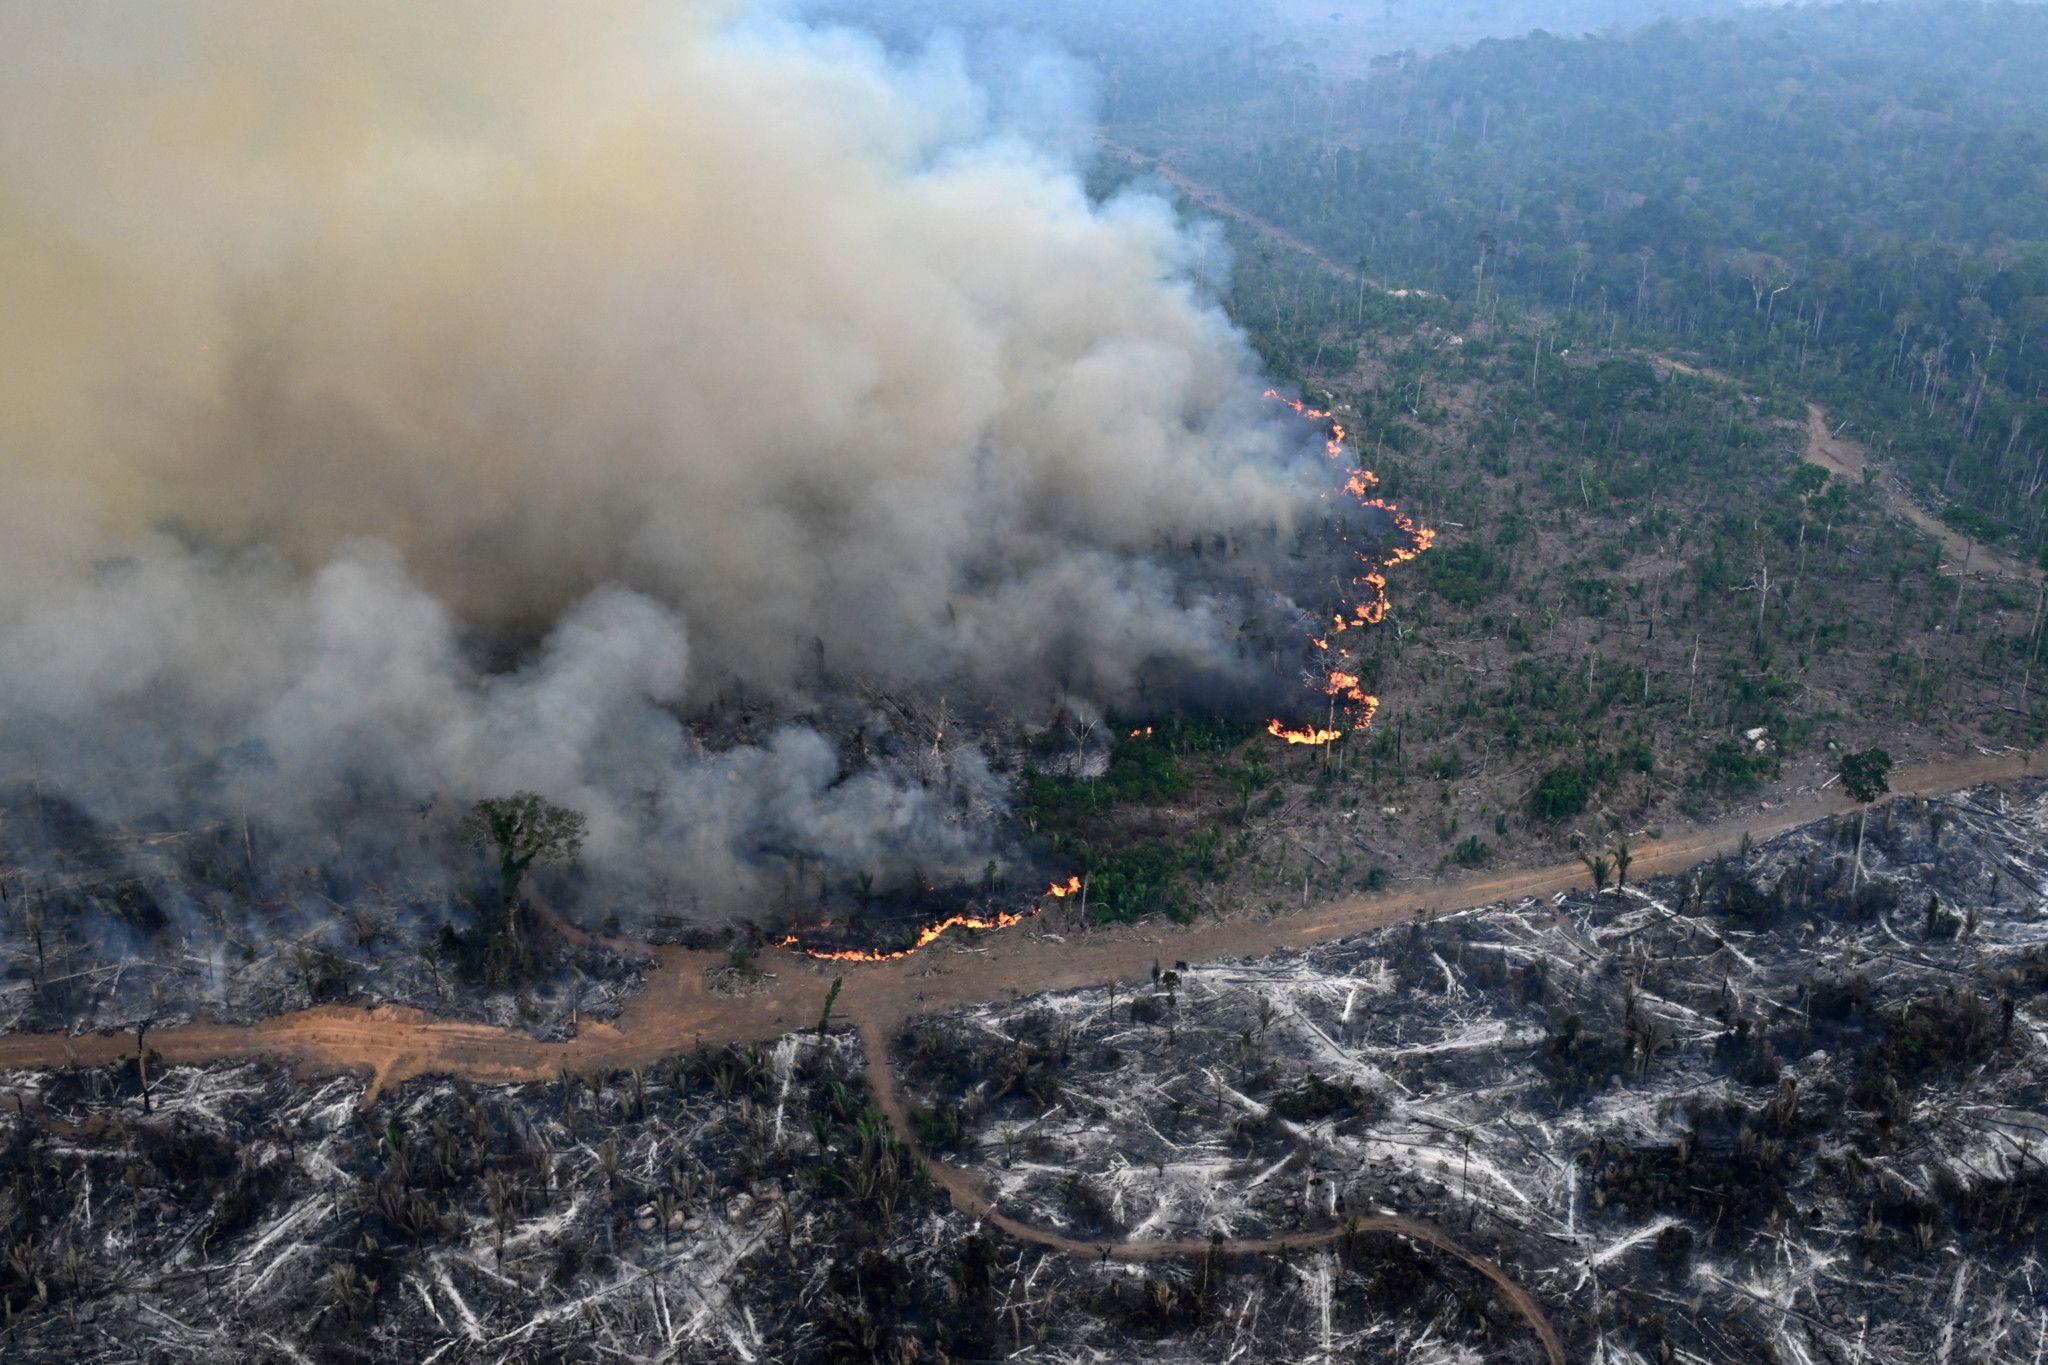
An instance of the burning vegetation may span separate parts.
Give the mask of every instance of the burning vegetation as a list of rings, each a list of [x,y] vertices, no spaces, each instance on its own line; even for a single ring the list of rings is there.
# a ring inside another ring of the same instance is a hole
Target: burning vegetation
[[[1393,503],[1374,494],[1379,478],[1364,468],[1350,468],[1343,490],[1363,507],[1380,513],[1390,523],[1394,534],[1373,536],[1373,549],[1355,551],[1362,570],[1351,581],[1352,587],[1366,590],[1364,597],[1335,611],[1330,627],[1310,636],[1313,647],[1327,658],[1319,689],[1329,698],[1327,724],[1293,729],[1277,718],[1269,721],[1266,732],[1290,745],[1321,747],[1342,739],[1348,731],[1368,730],[1380,707],[1380,698],[1365,691],[1351,666],[1345,634],[1383,623],[1389,610],[1386,569],[1417,558],[1434,544],[1435,532],[1402,513]],[[1328,410],[1318,409],[1269,389],[1265,397],[1279,400],[1307,420],[1330,424],[1325,450],[1331,461],[1344,462],[1349,452],[1346,427]],[[1339,528],[1339,539],[1349,543],[1350,531]],[[1340,707],[1348,728],[1336,727]]]
[[[0,17],[0,121],[40,135],[0,141],[0,180],[23,187],[0,272],[0,384],[43,376],[0,408],[17,491],[0,509],[0,773],[130,841],[107,878],[166,888],[155,854],[200,832],[249,830],[257,861],[315,869],[346,859],[360,884],[408,888],[403,938],[470,913],[472,859],[453,826],[479,800],[524,791],[582,819],[576,869],[549,879],[568,913],[657,933],[788,932],[830,907],[1035,865],[1011,808],[1037,734],[1114,715],[1265,714],[1291,684],[1270,623],[1299,618],[1289,544],[1315,527],[1320,459],[1261,399],[1259,362],[1201,285],[1213,248],[1156,193],[1088,197],[1072,150],[1005,117],[944,54],[909,62],[843,33],[732,19],[723,6],[620,4],[571,24],[538,0],[289,23],[255,0],[155,5],[71,27],[23,12]],[[159,928],[212,953],[234,912],[167,895]],[[950,908],[917,926],[1003,924],[1031,911],[1022,884],[1004,903]],[[0,857],[32,885],[64,874],[3,829]],[[802,374],[767,401],[739,400],[772,374]],[[1079,771],[1102,761],[1109,730],[1076,753]],[[448,82],[423,88],[415,52]]]
[[[1074,876],[1063,882],[1053,882],[1041,895],[1038,903],[1028,909],[1014,912],[997,910],[987,913],[956,912],[916,928],[909,942],[900,948],[888,949],[864,948],[835,948],[819,945],[815,937],[792,934],[781,939],[779,946],[796,950],[811,958],[824,961],[867,962],[898,960],[932,944],[948,933],[958,930],[983,931],[1011,928],[1037,916],[1045,900],[1081,896],[1084,890],[1082,878]],[[829,931],[834,927],[829,923],[818,926],[819,931]]]

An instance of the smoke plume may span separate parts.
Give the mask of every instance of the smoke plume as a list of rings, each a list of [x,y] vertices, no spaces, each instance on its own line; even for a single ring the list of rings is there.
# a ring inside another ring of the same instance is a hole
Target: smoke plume
[[[1260,565],[1309,507],[1317,464],[1259,404],[1251,358],[1209,295],[1219,247],[1143,193],[1092,203],[1056,130],[1073,126],[984,91],[945,47],[905,60],[854,36],[701,4],[218,0],[56,7],[7,1],[0,6],[0,424],[11,495],[0,503],[0,750],[107,820],[249,812],[293,830],[327,829],[349,809],[455,808],[483,793],[530,786],[589,815],[591,871],[710,912],[741,905],[793,865],[895,876],[979,868],[1006,785],[971,746],[919,735],[917,762],[859,763],[834,736],[890,734],[874,698],[898,691],[1018,719],[1257,691],[1271,680],[1247,622],[1287,611]],[[746,743],[715,731],[741,697],[766,709]]]

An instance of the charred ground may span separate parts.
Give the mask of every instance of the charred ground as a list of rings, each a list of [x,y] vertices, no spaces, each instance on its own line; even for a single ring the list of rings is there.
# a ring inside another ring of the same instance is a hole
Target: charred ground
[[[925,1140],[987,1174],[1002,1208],[1080,1237],[1253,1236],[1324,1226],[1379,1209],[1423,1215],[1501,1262],[1559,1315],[1574,1359],[2031,1359],[2041,1342],[2030,1279],[2043,1237],[2041,986],[2048,963],[2041,844],[2048,794],[2038,783],[2022,792],[1892,804],[1870,821],[1862,879],[1853,872],[1854,818],[1817,825],[1681,877],[1421,923],[1293,957],[1235,963],[1163,963],[1149,986],[1063,995],[914,1025],[898,1043]],[[1338,1322],[1323,1348],[1396,1359],[1442,1359],[1371,1324]]]
[[[1297,954],[1226,962],[1163,962],[1150,980],[917,1019],[892,1048],[911,1095],[911,1139],[985,1177],[999,1210],[1086,1246],[1129,1238],[1228,1239],[1178,1264],[1123,1266],[1022,1245],[953,1212],[865,1087],[855,1039],[814,1030],[758,1048],[682,1048],[661,1064],[502,1088],[419,1080],[365,1102],[359,1081],[300,1081],[262,1064],[140,1069],[131,1062],[12,1076],[5,1131],[8,1339],[22,1359],[217,1357],[231,1321],[245,1357],[519,1359],[659,1339],[685,1359],[979,1359],[1028,1347],[1055,1359],[1351,1355],[1433,1362],[1541,1357],[1523,1324],[1459,1261],[1400,1237],[1346,1231],[1352,1220],[1388,1211],[1422,1219],[1495,1261],[1551,1311],[1572,1357],[1804,1359],[2030,1359],[2040,1342],[2025,1278],[2042,1248],[2043,1019],[2046,787],[1884,806],[1870,821],[1858,875],[1854,817],[1804,828],[1681,876],[1412,923]],[[1243,1257],[1234,1240],[1323,1230],[1325,1249]]]

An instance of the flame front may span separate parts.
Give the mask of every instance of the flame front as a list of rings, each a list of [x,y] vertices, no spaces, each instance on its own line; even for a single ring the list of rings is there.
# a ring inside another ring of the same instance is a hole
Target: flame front
[[[1322,746],[1343,738],[1344,730],[1314,728],[1296,729],[1286,729],[1278,719],[1269,721],[1268,733],[1291,745]]]
[[[1385,569],[1417,558],[1435,543],[1435,530],[1421,525],[1374,491],[1380,482],[1376,474],[1363,468],[1350,468],[1343,489],[1363,505],[1385,513],[1408,541],[1386,550],[1382,559],[1360,554],[1365,570],[1352,584],[1365,591],[1360,601],[1335,613],[1330,629],[1310,639],[1319,651],[1343,655],[1337,639],[1346,632],[1382,623],[1389,610]],[[1347,730],[1334,728],[1334,706],[1344,705],[1347,722],[1352,729],[1368,729],[1377,713],[1381,699],[1363,690],[1359,676],[1332,663],[1322,689],[1333,700],[1332,728],[1311,727],[1291,728],[1276,718],[1269,723],[1268,733],[1291,745],[1324,746],[1343,738]],[[1307,420],[1330,422],[1331,432],[1325,451],[1332,460],[1343,459],[1348,432],[1329,410],[1317,409],[1268,389],[1265,396],[1283,403]]]
[[[994,917],[986,918],[962,914],[953,916],[920,930],[912,947],[892,951],[882,950],[823,950],[804,947],[794,934],[782,940],[780,946],[794,949],[816,960],[877,962],[902,959],[929,945],[951,930],[960,929],[990,930],[1012,927],[1037,914],[1035,908],[1026,912],[998,912]]]
[[[1342,489],[1364,505],[1385,513],[1409,542],[1385,551],[1383,560],[1360,554],[1366,570],[1352,582],[1366,592],[1359,602],[1334,613],[1329,630],[1310,638],[1318,650],[1338,655],[1326,672],[1322,690],[1331,700],[1333,713],[1340,704],[1352,729],[1369,728],[1379,708],[1380,698],[1363,690],[1361,677],[1341,664],[1340,635],[1382,622],[1388,613],[1386,568],[1413,560],[1433,546],[1435,533],[1373,493],[1380,481],[1370,470],[1351,468]],[[957,914],[920,930],[912,946],[895,950],[824,950],[804,947],[794,933],[779,944],[821,961],[876,962],[904,959],[955,929],[994,930],[1012,927],[1039,914],[1040,904],[1021,912],[998,912],[992,917]],[[1325,451],[1333,461],[1344,458],[1348,432],[1329,410],[1317,409],[1268,389],[1265,396],[1284,403],[1305,419],[1331,423]],[[1268,734],[1290,745],[1326,746],[1344,737],[1346,730],[1334,726],[1290,728],[1277,718],[1268,722]],[[1074,876],[1049,886],[1039,901],[1062,899],[1082,893],[1082,880]],[[1151,737],[1151,726],[1130,730],[1129,739]]]
[[[828,950],[805,947],[795,933],[787,936],[777,945],[820,961],[873,962],[900,960],[928,946],[950,931],[957,929],[982,930],[998,930],[1012,927],[1036,916],[1041,908],[1035,905],[1028,910],[1017,912],[998,912],[992,917],[958,914],[919,930],[911,947],[894,950],[864,949]],[[1080,876],[1071,876],[1064,882],[1053,882],[1041,898],[1059,899],[1079,894],[1083,888]]]

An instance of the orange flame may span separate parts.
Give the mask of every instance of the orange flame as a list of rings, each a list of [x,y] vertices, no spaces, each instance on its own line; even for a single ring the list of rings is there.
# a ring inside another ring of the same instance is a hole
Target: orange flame
[[[1316,728],[1300,729],[1287,729],[1277,718],[1269,722],[1268,733],[1291,745],[1320,746],[1331,744],[1343,737],[1345,732],[1341,730]]]
[[[1350,630],[1381,624],[1389,611],[1385,569],[1414,559],[1432,547],[1436,533],[1372,492],[1380,484],[1377,474],[1362,468],[1351,468],[1343,488],[1364,506],[1384,512],[1409,543],[1387,548],[1380,562],[1361,555],[1367,570],[1352,582],[1367,592],[1362,601],[1332,616],[1333,628],[1324,635],[1310,637],[1317,650],[1332,653],[1332,640]],[[1347,702],[1347,717],[1353,729],[1369,728],[1380,706],[1380,698],[1364,691],[1358,675],[1332,667],[1322,688],[1326,695]],[[1282,402],[1305,419],[1330,422],[1331,433],[1325,449],[1332,459],[1343,458],[1348,432],[1331,413],[1267,389],[1265,397]],[[1291,729],[1277,719],[1270,721],[1267,732],[1289,744],[1316,746],[1331,744],[1342,737],[1345,730],[1316,728]]]
[[[805,947],[797,935],[792,934],[779,941],[778,946],[796,951],[818,961],[875,962],[900,960],[926,947],[953,929],[998,930],[1012,927],[1036,916],[1040,907],[1034,906],[1029,910],[1018,912],[998,912],[992,917],[957,914],[920,930],[911,947],[894,950],[866,949],[827,950]],[[1054,882],[1044,894],[1045,898],[1063,898],[1080,893],[1083,884],[1078,876],[1072,876],[1065,883]]]
[[[1129,738],[1150,738],[1154,733],[1154,728],[1150,726],[1133,729],[1129,732]]]
[[[824,961],[877,961],[900,960],[929,945],[951,930],[958,928],[981,930],[1009,928],[1038,913],[1035,909],[1026,913],[998,912],[994,917],[986,918],[960,914],[920,930],[912,947],[896,950],[820,950],[803,947],[795,935],[785,937],[780,946],[795,949],[814,959]]]
[[[1326,454],[1333,459],[1341,458],[1347,436],[1346,428],[1335,419],[1332,411],[1308,407],[1303,401],[1286,398],[1275,389],[1267,389],[1263,396],[1283,403],[1303,418],[1314,421],[1326,421],[1331,424],[1332,432],[1330,438],[1326,440]]]

